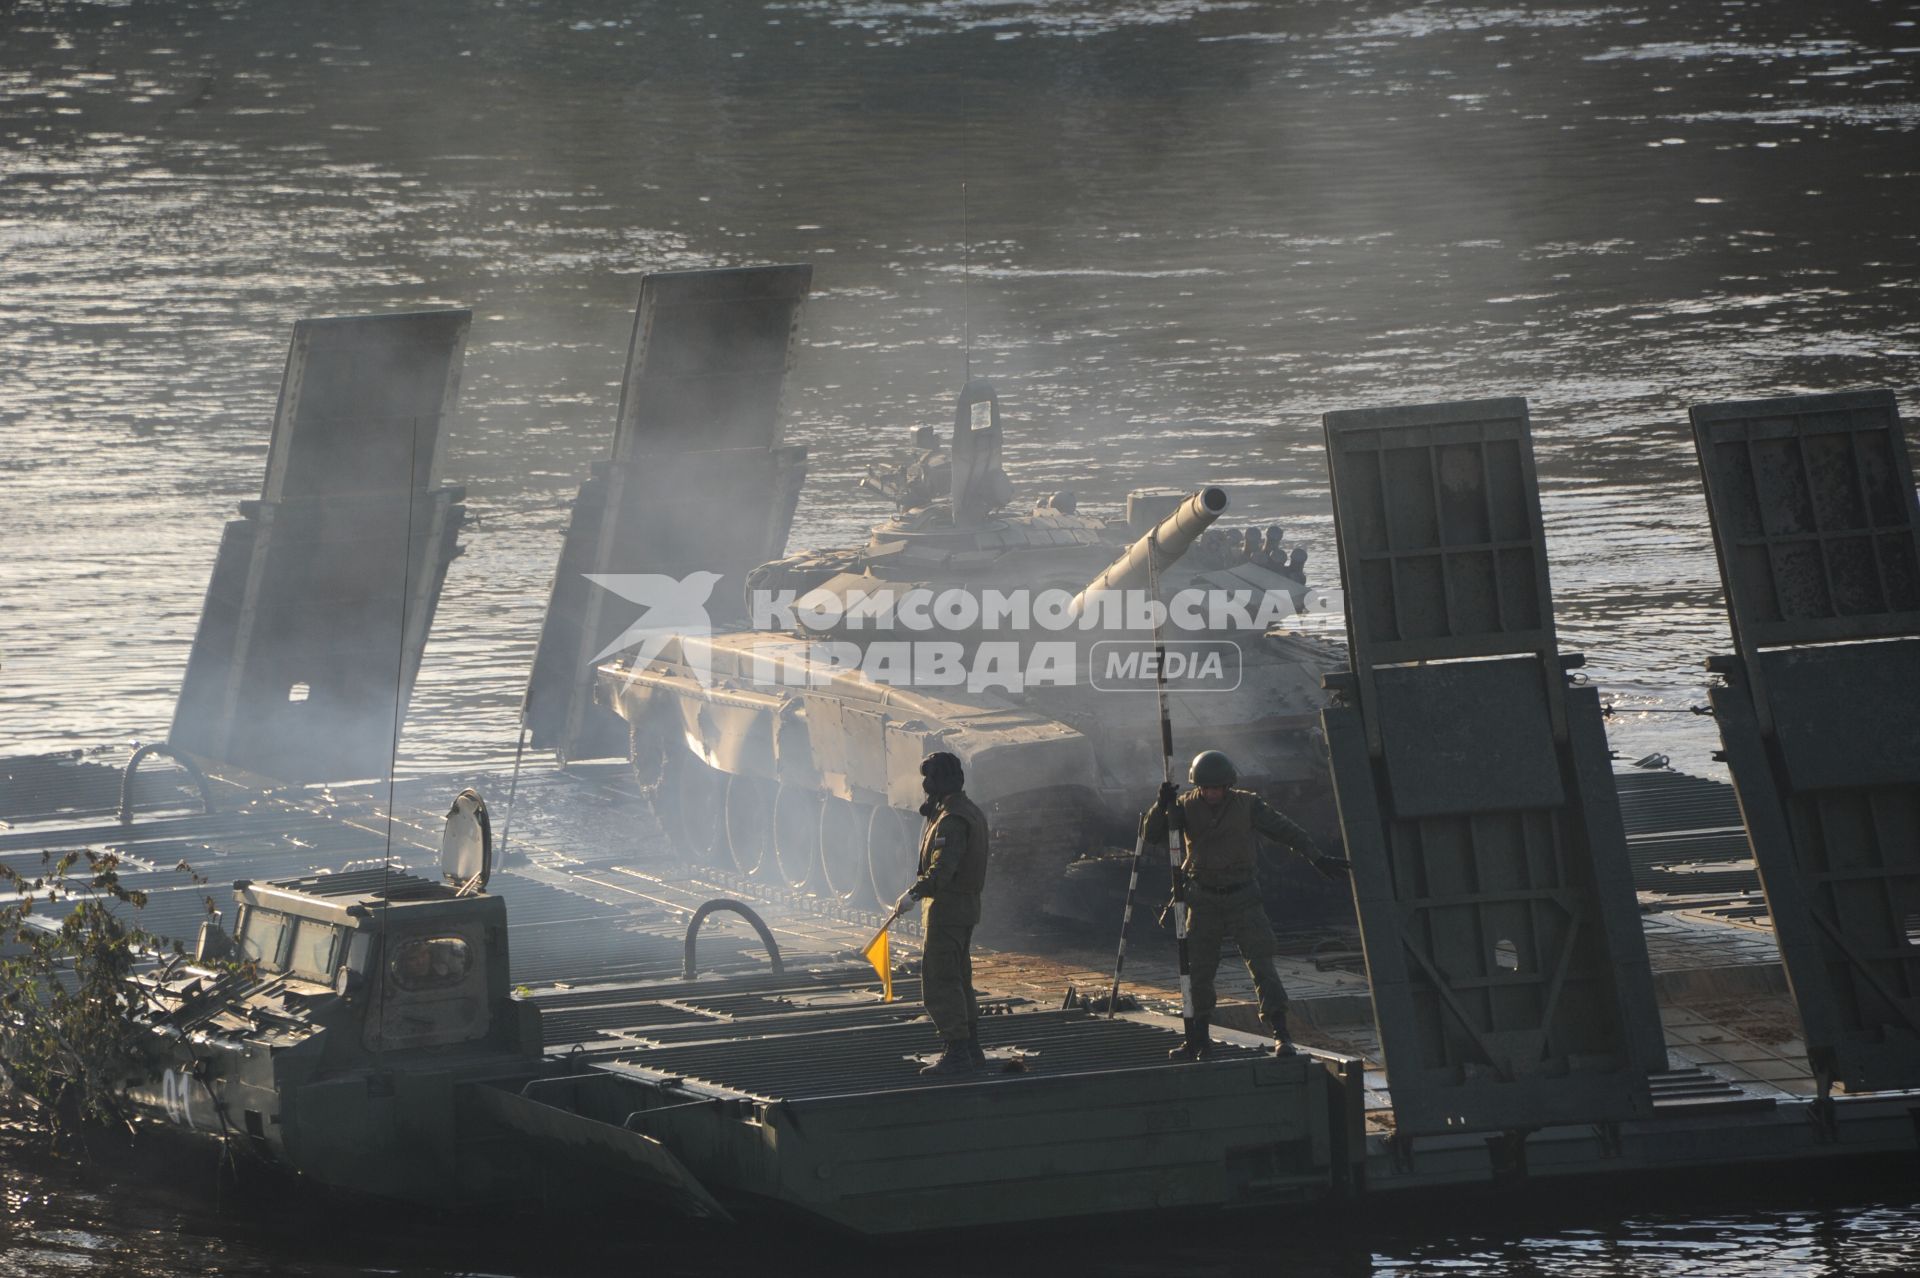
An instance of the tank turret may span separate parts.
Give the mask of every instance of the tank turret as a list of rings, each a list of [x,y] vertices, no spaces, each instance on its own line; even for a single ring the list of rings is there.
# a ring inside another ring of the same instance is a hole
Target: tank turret
[[[1014,492],[1001,464],[1002,438],[999,399],[991,384],[983,380],[968,381],[957,402],[952,452],[951,507],[954,528],[978,527],[986,522],[990,512],[1010,502]]]
[[[1244,780],[1326,834],[1333,824],[1318,724],[1321,674],[1344,667],[1337,649],[1269,628],[1293,611],[1296,583],[1248,552],[1261,540],[1215,527],[1230,502],[1222,487],[1136,491],[1124,513],[1096,514],[1063,488],[1022,506],[1002,466],[1003,409],[992,385],[975,380],[959,396],[947,445],[917,430],[914,454],[896,469],[873,469],[863,487],[891,498],[895,509],[861,546],[806,549],[762,565],[747,576],[750,628],[680,636],[599,669],[599,696],[629,724],[629,759],[668,836],[690,861],[729,864],[738,872],[863,903],[891,902],[912,878],[921,799],[919,760],[933,749],[955,753],[994,824],[994,885],[1028,905],[1042,901],[1074,856],[1132,840],[1141,807],[1150,801],[1160,772],[1152,680],[1114,688],[1106,670],[1128,667],[1127,609],[1113,615],[1102,593],[1144,589],[1152,562],[1163,599],[1194,591],[1207,601],[1198,614],[1189,606],[1167,637],[1220,675],[1167,688],[1182,747],[1225,749],[1245,762]],[[1275,881],[1299,909],[1316,888]]]

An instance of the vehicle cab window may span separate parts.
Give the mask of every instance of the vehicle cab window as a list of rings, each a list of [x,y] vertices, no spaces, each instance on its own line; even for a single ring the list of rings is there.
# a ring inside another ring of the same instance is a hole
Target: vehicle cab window
[[[337,955],[340,929],[331,924],[317,920],[300,919],[295,928],[292,949],[288,967],[293,974],[304,979],[325,983],[332,980]]]
[[[247,910],[239,939],[239,947],[242,958],[268,969],[277,970],[281,969],[283,949],[293,921],[286,915],[254,908]]]
[[[452,988],[463,983],[472,967],[472,951],[465,940],[453,936],[411,938],[398,945],[388,965],[391,979],[402,990],[413,992]]]

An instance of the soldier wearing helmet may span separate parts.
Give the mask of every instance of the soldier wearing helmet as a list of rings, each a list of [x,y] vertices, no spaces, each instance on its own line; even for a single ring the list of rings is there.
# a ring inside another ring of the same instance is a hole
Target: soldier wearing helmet
[[[918,875],[907,896],[923,902],[922,988],[925,1008],[946,1045],[941,1058],[921,1071],[930,1074],[968,1074],[985,1067],[986,1059],[978,1038],[979,1011],[971,982],[970,938],[980,919],[988,856],[988,825],[982,810],[963,792],[964,772],[960,760],[949,752],[934,752],[923,759],[921,770],[927,801],[919,810],[927,820],[919,850]]]
[[[1260,1016],[1275,1036],[1277,1056],[1295,1053],[1287,1021],[1287,994],[1273,963],[1278,944],[1261,899],[1257,878],[1258,836],[1262,835],[1301,854],[1330,879],[1346,874],[1347,860],[1323,854],[1304,830],[1252,791],[1233,789],[1238,774],[1225,753],[1209,749],[1194,757],[1188,774],[1194,788],[1181,795],[1173,783],[1163,784],[1158,801],[1145,820],[1146,841],[1166,845],[1171,825],[1182,829],[1187,844],[1183,870],[1190,888],[1188,942],[1194,1018],[1191,1036],[1169,1054],[1178,1059],[1197,1060],[1210,1052],[1208,1026],[1216,1001],[1215,977],[1226,938],[1234,940],[1254,981]]]

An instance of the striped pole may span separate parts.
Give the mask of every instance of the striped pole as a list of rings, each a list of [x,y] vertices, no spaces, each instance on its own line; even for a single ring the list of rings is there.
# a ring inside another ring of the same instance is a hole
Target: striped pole
[[[1194,1038],[1196,1014],[1192,988],[1189,952],[1188,904],[1186,897],[1186,878],[1183,867],[1187,848],[1179,813],[1176,808],[1168,814],[1168,844],[1172,893],[1171,905],[1177,942],[1179,976],[1184,1027],[1190,1043]],[[1172,779],[1171,721],[1166,717],[1164,691],[1162,686],[1163,773],[1168,782]]]
[[[515,759],[498,850],[498,864],[505,865],[509,834],[515,809],[515,800],[522,759],[527,740],[527,713],[531,695],[531,682],[523,697]]]
[[[1179,812],[1176,807],[1168,812],[1168,845],[1172,894],[1171,908],[1175,927],[1184,1029],[1189,1043],[1194,1041],[1196,1022],[1190,970],[1186,881],[1183,866],[1186,854],[1186,843]],[[1166,658],[1162,629],[1156,616],[1154,626],[1156,695],[1160,721],[1164,784],[1172,784],[1174,775],[1172,731],[1165,681]],[[1159,550],[1156,531],[1150,538],[1147,560],[1147,578],[1150,606],[1159,600],[1158,579]]]
[[[1127,886],[1115,968],[1109,999],[1109,1020],[1117,1016],[1117,1003],[1124,964],[1131,918],[1139,880],[1140,867],[1144,852],[1145,830],[1143,821],[1131,861],[1129,881]]]

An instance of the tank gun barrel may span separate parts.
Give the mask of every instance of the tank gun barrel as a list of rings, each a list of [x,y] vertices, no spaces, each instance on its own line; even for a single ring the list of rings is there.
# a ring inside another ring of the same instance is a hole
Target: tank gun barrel
[[[1078,617],[1100,591],[1119,591],[1142,587],[1147,583],[1149,558],[1156,573],[1164,570],[1180,557],[1227,508],[1229,498],[1222,488],[1210,486],[1193,494],[1145,535],[1136,541],[1074,597],[1068,608],[1069,616]]]

